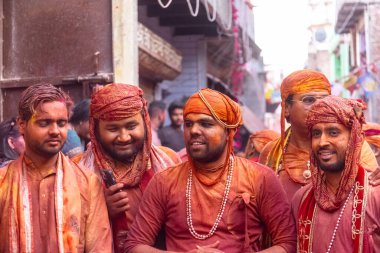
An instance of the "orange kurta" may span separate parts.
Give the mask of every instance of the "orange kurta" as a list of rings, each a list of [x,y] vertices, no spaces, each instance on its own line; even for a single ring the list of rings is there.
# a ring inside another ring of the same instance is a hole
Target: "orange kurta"
[[[144,194],[138,215],[132,225],[126,245],[127,251],[140,244],[153,245],[157,234],[163,225],[165,225],[167,250],[178,251],[186,251],[195,249],[197,245],[206,245],[219,240],[220,244],[218,248],[224,252],[243,252],[246,245],[254,251],[260,250],[260,238],[266,226],[273,239],[273,245],[279,245],[289,252],[295,252],[295,224],[290,211],[290,207],[283,190],[273,172],[266,167],[242,158],[236,157],[231,186],[224,214],[214,235],[205,240],[197,240],[190,234],[186,218],[186,186],[189,173],[190,163],[186,162],[159,173],[152,179]],[[193,176],[193,182],[191,195],[192,213],[192,218],[195,229],[198,233],[207,234],[214,222],[221,204],[227,176],[226,171],[220,181],[213,186],[206,186],[199,181],[197,176]]]
[[[70,170],[76,177],[72,179],[76,181],[79,189],[80,201],[76,203],[74,209],[80,210],[80,221],[77,225],[79,229],[79,243],[75,246],[78,252],[112,252],[112,241],[110,227],[108,219],[103,219],[107,216],[107,211],[103,192],[100,184],[95,174],[84,170],[80,167],[70,162],[71,167],[64,170]],[[54,168],[44,172],[40,172],[37,168],[33,168],[31,161],[26,161],[26,178],[30,193],[31,211],[32,239],[34,252],[58,252],[57,218],[55,204],[55,195],[56,169]],[[0,252],[10,252],[9,222],[10,218],[10,212],[8,211],[11,206],[10,195],[10,189],[11,185],[9,179],[18,166],[22,166],[22,157],[0,170]],[[76,220],[72,219],[64,222],[72,223]],[[22,237],[21,233],[18,237]]]

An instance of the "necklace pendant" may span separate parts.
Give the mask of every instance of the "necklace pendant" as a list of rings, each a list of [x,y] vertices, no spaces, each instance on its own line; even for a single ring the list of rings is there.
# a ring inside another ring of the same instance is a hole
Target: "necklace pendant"
[[[310,159],[308,162],[307,160],[307,168],[304,172],[303,170],[303,176],[305,179],[306,180],[310,179],[311,177],[310,163]]]
[[[303,176],[306,180],[310,178],[311,178],[311,171],[308,169],[303,172]]]

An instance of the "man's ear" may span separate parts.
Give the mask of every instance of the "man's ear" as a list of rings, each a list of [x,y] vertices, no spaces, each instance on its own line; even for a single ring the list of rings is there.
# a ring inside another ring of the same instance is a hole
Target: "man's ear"
[[[290,115],[289,109],[290,105],[291,104],[285,103],[284,112],[285,119],[286,117],[287,119]]]
[[[19,131],[21,135],[24,135],[25,129],[27,123],[26,121],[19,118],[17,118],[17,124],[19,128]]]
[[[13,138],[12,137],[8,137],[7,140],[7,142],[9,146],[11,149],[15,149],[15,146],[13,142]]]

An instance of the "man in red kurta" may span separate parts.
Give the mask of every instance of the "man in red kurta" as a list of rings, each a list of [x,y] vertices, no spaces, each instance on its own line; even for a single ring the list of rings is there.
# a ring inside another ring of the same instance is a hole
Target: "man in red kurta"
[[[166,232],[166,245],[168,251],[190,252],[224,252],[228,253],[239,252],[256,252],[261,250],[261,239],[264,229],[268,230],[273,239],[273,246],[265,252],[295,252],[295,226],[286,196],[276,176],[269,168],[233,155],[233,137],[237,129],[242,123],[241,111],[239,105],[226,96],[216,91],[209,89],[203,89],[191,96],[184,107],[184,137],[189,160],[184,163],[168,169],[155,175],[146,190],[137,216],[132,226],[125,246],[127,252],[158,252],[152,246],[160,229],[164,224]]]
[[[31,86],[23,92],[19,105],[19,115],[18,122],[25,141],[25,153],[5,167],[0,169],[0,252],[60,252],[103,252],[107,253],[112,251],[112,239],[109,220],[103,218],[108,214],[101,184],[95,174],[75,164],[60,152],[67,136],[68,120],[68,107],[70,100],[64,92],[49,84],[39,84]]]
[[[315,103],[308,115],[306,123],[310,132],[312,145],[311,168],[311,179],[312,183],[302,188],[296,193],[292,203],[294,215],[298,225],[298,252],[380,252],[380,188],[368,185],[368,178],[366,165],[361,163],[360,156],[364,139],[362,128],[364,121],[363,111],[366,107],[362,102],[330,96]]]
[[[152,140],[150,120],[147,109],[147,104],[143,96],[143,91],[136,86],[124,84],[109,84],[92,95],[90,107],[90,135],[91,145],[84,154],[80,163],[94,171],[101,178],[106,170],[115,178],[115,185],[109,185],[105,192],[109,216],[111,220],[114,242],[114,251],[120,252],[129,226],[133,221],[142,197],[143,192],[151,178],[156,172],[180,162],[179,158],[174,151],[164,147],[157,147],[152,144]]]

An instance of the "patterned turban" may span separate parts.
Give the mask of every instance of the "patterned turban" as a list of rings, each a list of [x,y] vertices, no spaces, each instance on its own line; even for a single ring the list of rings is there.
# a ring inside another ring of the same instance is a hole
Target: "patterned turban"
[[[308,114],[306,123],[310,133],[314,125],[320,123],[338,123],[343,125],[350,130],[350,137],[345,156],[345,165],[335,199],[329,196],[328,190],[324,180],[323,172],[318,169],[317,159],[313,153],[311,156],[311,160],[312,182],[315,189],[315,197],[318,204],[325,210],[334,210],[338,209],[347,197],[355,181],[357,175],[361,149],[364,139],[362,132],[362,126],[365,122],[364,114],[363,112],[366,108],[366,104],[360,101],[333,96],[328,96],[325,98],[317,101],[312,107]]]
[[[114,161],[105,154],[96,138],[95,127],[95,121],[100,119],[107,121],[116,121],[131,117],[141,112],[143,116],[145,125],[146,133],[144,144],[143,151],[138,154],[135,159],[136,168],[130,170],[130,175],[128,175],[128,181],[124,182],[126,185],[133,186],[139,183],[142,176],[146,169],[150,154],[151,140],[151,134],[150,119],[147,110],[147,104],[143,96],[143,91],[136,86],[124,84],[109,84],[92,95],[90,107],[90,134],[91,146],[94,153],[97,166],[102,169],[112,169]]]
[[[237,130],[243,123],[241,112],[239,104],[235,102],[227,96],[217,91],[207,88],[205,88],[192,95],[188,100],[184,107],[184,117],[190,113],[205,114],[213,117],[217,121],[225,128],[229,129],[228,144],[228,154],[233,153],[233,138]],[[227,160],[229,157],[227,155]]]
[[[282,82],[281,87],[281,100],[282,98],[281,107],[282,108],[281,115],[281,139],[283,143],[285,136],[285,106],[286,100],[290,94],[301,94],[309,92],[320,92],[325,91],[331,94],[331,85],[325,75],[320,72],[307,69],[296,71],[287,76]]]

